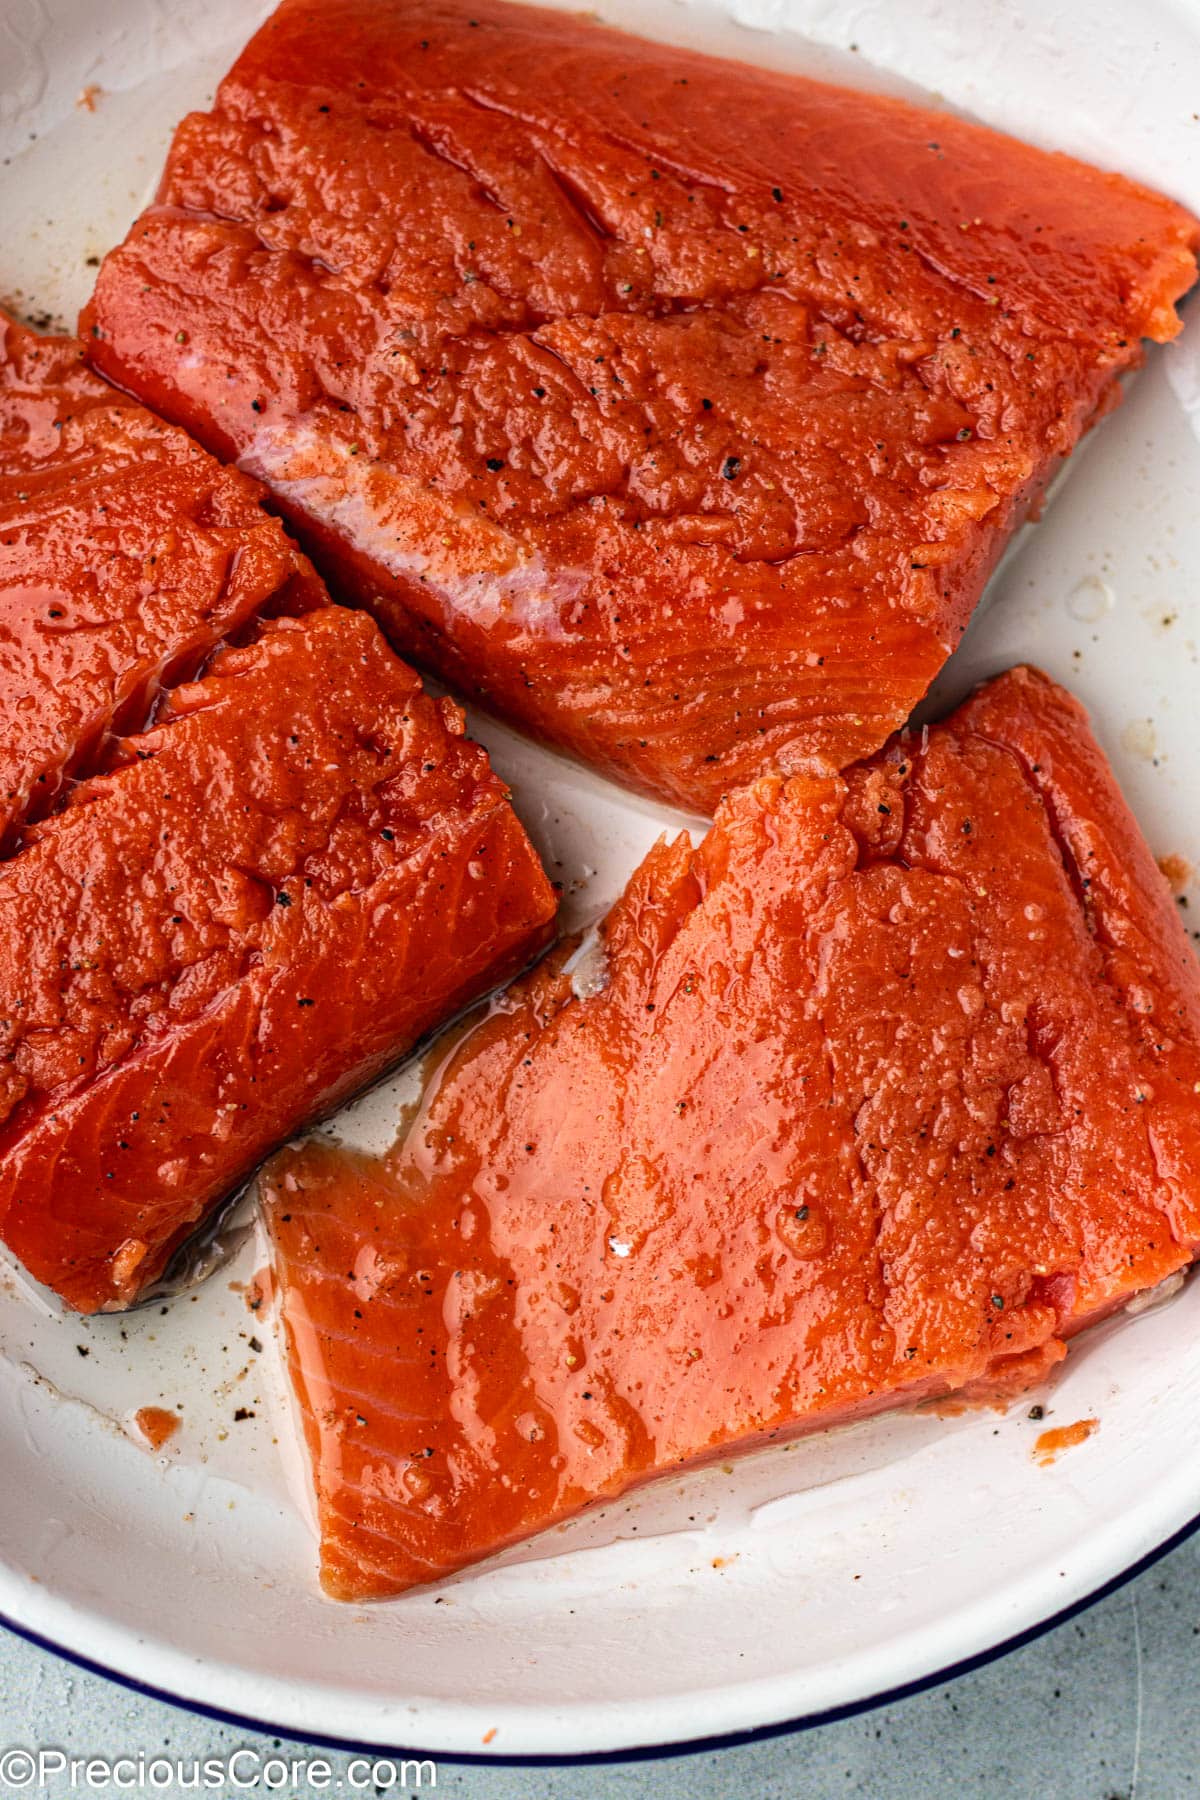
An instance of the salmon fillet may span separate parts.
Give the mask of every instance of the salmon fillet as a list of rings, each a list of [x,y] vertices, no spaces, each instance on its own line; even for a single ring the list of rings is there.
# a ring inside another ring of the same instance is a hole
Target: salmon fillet
[[[472,0],[285,0],[220,85],[213,110],[182,122],[156,200],[104,264],[84,323],[94,366],[260,478],[329,579],[373,611],[402,652],[526,731],[637,789],[702,812],[775,761],[789,773],[813,755],[840,766],[875,750],[906,718],[958,641],[1003,543],[1141,353],[1138,340],[1175,334],[1174,303],[1194,279],[1198,223],[1177,205],[1130,182],[938,112],[636,40],[572,15]]]
[[[36,335],[0,314],[0,849],[13,847],[23,824],[50,811],[68,781],[98,755],[109,737],[139,726],[150,713],[159,687],[190,677],[220,641],[266,611],[300,613],[328,601],[324,587],[278,523],[261,509],[259,485],[220,465],[194,442],[88,372],[78,339]]]
[[[127,1305],[164,1270],[173,1249],[277,1144],[376,1076],[431,1027],[523,962],[543,941],[555,898],[483,750],[464,739],[459,709],[427,697],[366,616],[326,606],[300,619],[269,619],[249,645],[221,649],[200,680],[166,693],[148,730],[110,743],[103,769],[74,785],[64,808],[26,829],[20,851],[0,866],[0,1235],[36,1278],[82,1312]]]
[[[382,1161],[311,1143],[271,1164],[264,1188],[287,1341],[319,1501],[322,1583],[339,1599],[387,1595],[445,1575],[655,1474],[927,1396],[1013,1394],[1046,1374],[1074,1332],[1189,1263],[1200,1237],[1200,979],[1175,907],[1077,704],[1043,675],[1021,668],[987,686],[944,723],[897,739],[844,776],[768,776],[727,798],[698,849],[684,836],[653,848],[591,945],[560,948],[493,1006],[444,1061],[415,1121]]]
[[[323,582],[260,503],[261,488],[88,372],[77,340],[41,337],[0,316],[0,1235],[36,1277],[81,1311],[127,1304],[160,1275],[177,1243],[283,1139],[365,1082],[491,981],[513,971],[541,943],[554,898],[482,750],[464,741],[458,708],[429,700],[368,619],[330,608]]]

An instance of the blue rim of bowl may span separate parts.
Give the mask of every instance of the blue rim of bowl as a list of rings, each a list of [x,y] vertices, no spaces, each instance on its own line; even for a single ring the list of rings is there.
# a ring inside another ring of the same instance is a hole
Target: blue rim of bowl
[[[349,1739],[320,1734],[308,1734],[249,1715],[227,1710],[156,1687],[80,1654],[0,1614],[0,1628],[84,1671],[102,1676],[126,1690],[220,1724],[249,1729],[263,1736],[348,1754],[362,1752],[390,1756],[424,1756],[438,1763],[472,1766],[561,1767],[616,1764],[701,1754],[762,1742],[852,1718],[929,1691],[997,1661],[1070,1621],[1140,1576],[1200,1531],[1199,1513],[1162,1542],[1084,1596],[1000,1642],[915,1679],[880,1690],[876,1694],[776,1723],[697,1738],[609,1751],[529,1755],[431,1751],[419,1745]]]

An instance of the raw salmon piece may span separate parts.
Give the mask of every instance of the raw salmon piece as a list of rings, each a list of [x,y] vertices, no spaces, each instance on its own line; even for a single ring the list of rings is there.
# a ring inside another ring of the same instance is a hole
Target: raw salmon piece
[[[778,763],[791,772],[813,753],[840,766],[875,750],[904,720],[956,645],[1002,545],[1150,338],[1177,331],[1173,303],[1194,280],[1198,223],[1177,205],[1127,181],[941,113],[625,37],[575,15],[469,0],[285,0],[221,84],[213,110],[180,125],[157,199],[103,266],[85,322],[94,365],[262,480],[326,575],[374,612],[403,653],[535,736],[646,792],[709,814],[722,793]]]
[[[419,1037],[541,946],[554,904],[551,890],[483,750],[463,738],[459,709],[427,697],[366,616],[326,606],[302,618],[268,621],[252,644],[221,650],[201,680],[165,695],[154,727],[111,746],[109,768],[74,787],[67,806],[28,830],[23,848],[0,868],[0,1234],[35,1277],[83,1312],[126,1305],[163,1270],[174,1247],[283,1140],[374,1077]]]
[[[416,1120],[383,1162],[310,1143],[271,1164],[265,1186],[290,1364],[316,1480],[324,1587],[346,1600],[386,1595],[445,1575],[659,1473],[927,1396],[1012,1394],[1046,1374],[1077,1329],[1186,1265],[1200,1240],[1200,977],[1172,901],[1076,703],[1042,675],[1022,668],[998,680],[925,735],[902,736],[844,776],[769,776],[729,797],[698,849],[685,836],[653,849],[590,946],[558,950],[494,1006],[444,1062]]]
[[[324,587],[278,523],[261,509],[259,485],[219,464],[195,443],[89,373],[77,339],[37,336],[0,314],[0,845],[11,847],[24,821],[47,814],[67,781],[87,771],[111,734],[138,728],[151,713],[160,687],[190,677],[221,640],[264,611],[299,613],[327,602]]]

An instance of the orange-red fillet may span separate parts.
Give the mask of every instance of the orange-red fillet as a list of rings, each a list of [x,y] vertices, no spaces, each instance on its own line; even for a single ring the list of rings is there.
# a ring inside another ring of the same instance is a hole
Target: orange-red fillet
[[[259,484],[220,464],[186,436],[88,372],[78,339],[39,336],[0,315],[0,845],[11,849],[25,821],[49,813],[72,778],[96,763],[111,735],[138,729],[152,713],[161,687],[192,676],[220,642],[263,612],[299,613],[327,603],[325,588],[279,524],[261,509]]]
[[[325,574],[375,613],[403,652],[523,728],[632,786],[707,813],[730,787],[815,754],[840,766],[875,750],[907,717],[958,640],[1003,543],[1150,338],[1175,334],[1174,303],[1194,279],[1198,223],[1179,206],[1133,183],[938,112],[633,39],[573,15],[477,0],[285,0],[222,81],[213,108],[179,127],[157,199],[103,265],[84,328],[94,366],[263,480]]]
[[[176,1245],[282,1140],[373,1077],[423,1034],[541,946],[554,897],[482,749],[464,740],[459,708],[427,697],[369,619],[330,607],[319,577],[259,504],[259,488],[87,372],[74,340],[42,339],[0,319],[0,1236],[37,1278],[82,1311],[127,1304],[161,1273]]]
[[[986,687],[944,723],[895,741],[844,777],[768,777],[730,796],[698,849],[684,837],[654,848],[599,931],[603,963],[557,951],[470,1031],[430,1089],[423,1111],[385,1162],[309,1145],[272,1164],[267,1194],[291,1373],[303,1414],[320,1509],[322,1582],[343,1599],[383,1595],[441,1577],[632,1485],[685,1464],[928,1396],[1010,1394],[1046,1374],[1077,1329],[1188,1263],[1200,1239],[1200,979],[1174,904],[1076,704],[1043,675],[1019,669]]]

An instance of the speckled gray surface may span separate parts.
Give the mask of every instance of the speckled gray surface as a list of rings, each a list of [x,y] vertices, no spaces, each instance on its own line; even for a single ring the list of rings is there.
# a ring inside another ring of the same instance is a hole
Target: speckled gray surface
[[[435,1791],[463,1800],[625,1800],[644,1795],[701,1800],[828,1800],[923,1800],[979,1794],[1005,1800],[1173,1800],[1200,1790],[1200,1541],[1196,1538],[1090,1610],[1018,1651],[950,1683],[852,1720],[713,1752],[607,1765],[528,1768],[439,1764]],[[79,1757],[148,1754],[184,1760],[225,1756],[244,1744],[269,1755],[281,1745],[129,1693],[0,1633],[0,1746],[53,1746]],[[45,1787],[0,1784],[0,1794],[42,1792],[57,1800],[90,1790],[60,1778]],[[346,1791],[347,1758],[331,1753],[333,1791]],[[300,1800],[314,1789],[290,1782],[272,1791]],[[176,1784],[152,1790],[171,1795],[190,1791]]]

